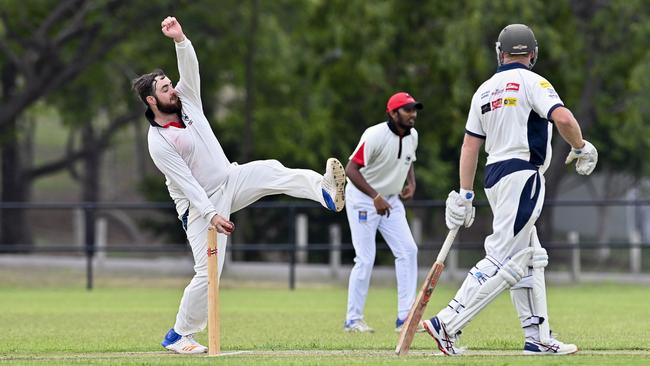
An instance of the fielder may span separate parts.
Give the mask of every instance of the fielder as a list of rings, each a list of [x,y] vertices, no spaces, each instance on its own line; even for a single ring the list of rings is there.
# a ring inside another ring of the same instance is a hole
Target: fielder
[[[229,221],[230,214],[239,210],[268,195],[285,194],[318,202],[331,211],[341,211],[344,205],[345,174],[341,163],[332,157],[327,161],[326,172],[323,176],[311,170],[289,169],[276,160],[256,161],[241,165],[230,163],[212,130],[202,108],[198,60],[191,42],[183,33],[180,23],[174,17],[167,17],[161,22],[162,34],[174,40],[180,79],[176,85],[160,70],[141,76],[134,80],[133,87],[147,107],[145,115],[151,125],[148,134],[148,143],[150,154],[156,166],[166,176],[166,183],[193,252],[195,275],[185,290],[181,300],[174,327],[167,333],[162,343],[163,347],[178,353],[203,353],[208,349],[194,340],[193,334],[204,329],[207,323],[207,233],[209,226],[215,227],[218,233],[218,254],[219,268],[223,268],[227,235],[231,234],[235,227],[233,222]]]
[[[577,121],[547,80],[531,71],[538,54],[537,42],[531,29],[523,24],[512,24],[502,30],[496,43],[498,66],[496,74],[480,86],[472,98],[460,160],[460,192],[451,191],[446,202],[446,223],[449,229],[472,226],[475,210],[471,205],[474,197],[473,186],[480,146],[484,143],[488,155],[485,171],[485,190],[493,215],[493,233],[485,239],[486,256],[473,267],[453,299],[436,316],[423,322],[424,327],[436,342],[439,349],[446,355],[457,355],[463,353],[457,342],[462,329],[503,290],[509,289],[525,335],[524,353],[531,355],[558,355],[576,353],[577,345],[564,343],[556,339],[550,330],[546,299],[544,268],[548,262],[547,251],[540,245],[534,224],[541,212],[545,196],[544,173],[550,163],[552,126],[556,126],[561,136],[572,148],[566,160],[567,165],[575,159],[577,174],[590,175],[599,159],[595,147],[583,138]]]
[[[396,323],[396,331],[400,331],[414,300],[417,283],[417,247],[409,228],[402,200],[408,200],[414,196],[416,185],[414,167],[418,137],[417,131],[413,128],[418,112],[423,106],[407,93],[399,92],[390,97],[387,104],[387,112],[388,120],[368,128],[363,134],[346,167],[346,173],[351,184],[347,185],[346,192],[347,200],[346,211],[355,253],[355,264],[351,272],[349,280],[347,313],[344,330],[355,332],[374,332],[363,320],[363,314],[376,252],[375,232],[380,231],[395,257],[398,300],[398,309]]]

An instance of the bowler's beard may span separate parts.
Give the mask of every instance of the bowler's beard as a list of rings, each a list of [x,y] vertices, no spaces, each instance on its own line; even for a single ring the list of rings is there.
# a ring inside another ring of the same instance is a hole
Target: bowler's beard
[[[160,100],[156,97],[157,105],[158,110],[163,113],[170,114],[180,114],[182,109],[182,104],[180,98],[176,97],[176,101],[175,102],[165,103]]]

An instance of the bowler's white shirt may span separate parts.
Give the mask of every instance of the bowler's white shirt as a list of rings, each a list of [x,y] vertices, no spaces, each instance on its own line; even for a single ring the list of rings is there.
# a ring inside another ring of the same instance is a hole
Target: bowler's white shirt
[[[203,113],[200,92],[200,78],[198,61],[193,46],[188,38],[181,42],[175,44],[180,79],[175,88],[182,103],[182,117],[185,128],[170,127],[166,128],[151,126],[148,133],[149,152],[156,166],[165,176],[170,196],[174,200],[179,217],[192,205],[208,220],[217,212],[208,198],[225,182],[231,165]]]
[[[549,122],[552,111],[563,103],[551,84],[544,78],[518,63],[513,63],[500,66],[497,73],[481,85],[473,96],[471,106],[466,125],[466,134],[485,139],[485,150],[488,154],[486,165],[514,158],[528,161],[539,167],[543,173],[550,163],[552,126]]]

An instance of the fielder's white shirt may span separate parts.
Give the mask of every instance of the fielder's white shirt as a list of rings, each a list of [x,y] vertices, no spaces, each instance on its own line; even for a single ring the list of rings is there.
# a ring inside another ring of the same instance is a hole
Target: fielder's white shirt
[[[486,165],[510,159],[521,159],[538,166],[543,173],[551,162],[551,146],[552,126],[549,122],[552,110],[564,104],[551,84],[544,78],[528,69],[525,65],[518,63],[510,63],[499,67],[496,74],[482,84],[473,96],[471,106],[466,125],[466,134],[485,139],[485,149],[488,154]]]
[[[175,88],[182,103],[182,117],[185,128],[170,127],[166,128],[151,126],[148,133],[149,152],[156,166],[165,176],[170,196],[174,200],[179,217],[192,205],[208,220],[217,212],[208,198],[225,182],[231,165],[212,130],[208,121],[203,112],[200,94],[200,78],[198,61],[193,46],[188,38],[181,42],[175,44],[180,79]]]
[[[409,133],[402,137],[397,134],[394,126],[389,125],[390,122],[383,122],[366,129],[350,159],[361,165],[360,172],[370,186],[384,197],[400,193],[403,188],[405,180],[412,163],[416,161],[416,152],[418,141],[418,135],[415,128],[411,128]]]

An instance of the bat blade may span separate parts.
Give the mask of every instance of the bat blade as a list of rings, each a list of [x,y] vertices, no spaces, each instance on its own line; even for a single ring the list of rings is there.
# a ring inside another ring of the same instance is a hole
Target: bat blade
[[[403,326],[395,351],[398,356],[403,356],[407,354],[421,319],[442,272],[444,268],[444,264],[439,262],[435,262],[428,274]]]
[[[428,303],[444,268],[444,262],[459,229],[455,228],[449,232],[432,267],[428,273],[420,290],[410,310],[399,337],[395,351],[398,356],[403,356],[407,354],[409,350],[415,333]]]

